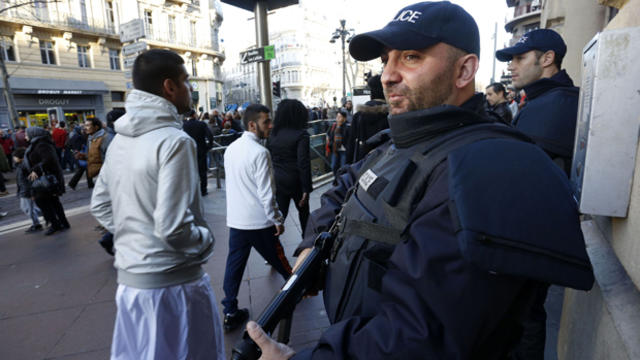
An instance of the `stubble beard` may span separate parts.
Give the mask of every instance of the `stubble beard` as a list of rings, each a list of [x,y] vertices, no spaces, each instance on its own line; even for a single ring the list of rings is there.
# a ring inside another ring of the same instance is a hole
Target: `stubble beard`
[[[421,110],[430,108],[444,104],[447,99],[451,96],[453,89],[451,82],[454,71],[454,66],[450,66],[441,72],[433,79],[428,83],[423,83],[417,88],[412,90],[406,84],[398,84],[394,85],[390,88],[384,88],[385,97],[393,113],[394,108],[402,106],[401,102],[395,102],[389,101],[388,93],[391,92],[397,94],[401,94],[408,102],[407,107],[405,111],[401,111],[397,114],[401,113]]]

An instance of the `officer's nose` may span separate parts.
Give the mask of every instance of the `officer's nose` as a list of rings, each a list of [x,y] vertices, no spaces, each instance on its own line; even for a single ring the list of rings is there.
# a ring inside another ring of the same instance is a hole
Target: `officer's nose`
[[[398,70],[397,62],[393,60],[391,55],[390,55],[384,67],[381,77],[381,82],[384,88],[386,89],[402,81],[402,77]]]

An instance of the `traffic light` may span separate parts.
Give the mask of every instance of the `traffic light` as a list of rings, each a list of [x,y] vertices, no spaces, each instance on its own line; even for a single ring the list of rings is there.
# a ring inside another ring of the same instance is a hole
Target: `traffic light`
[[[280,98],[281,96],[281,90],[280,81],[276,81],[271,84],[273,85],[272,92],[275,97]]]

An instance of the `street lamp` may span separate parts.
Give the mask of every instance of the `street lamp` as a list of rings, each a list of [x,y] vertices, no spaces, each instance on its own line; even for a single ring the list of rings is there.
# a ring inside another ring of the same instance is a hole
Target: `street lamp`
[[[342,78],[343,82],[342,89],[342,94],[343,102],[346,98],[346,76],[345,43],[349,43],[353,37],[355,33],[355,29],[346,29],[345,25],[347,20],[341,19],[340,22],[340,27],[335,29],[331,39],[330,38],[330,43],[335,43],[339,39],[341,40],[342,48],[342,59],[343,71]]]

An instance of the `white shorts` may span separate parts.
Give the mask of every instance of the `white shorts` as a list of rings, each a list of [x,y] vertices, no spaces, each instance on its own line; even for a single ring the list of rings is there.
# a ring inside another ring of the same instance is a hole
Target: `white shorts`
[[[158,360],[162,359],[173,360],[182,359],[186,360],[197,359],[225,359],[223,333],[214,293],[211,288],[209,275],[205,274],[201,279],[188,283],[165,288],[149,289],[139,289],[120,284],[117,289],[116,298],[117,312],[111,350],[111,360]]]

